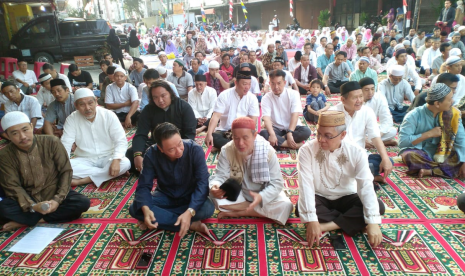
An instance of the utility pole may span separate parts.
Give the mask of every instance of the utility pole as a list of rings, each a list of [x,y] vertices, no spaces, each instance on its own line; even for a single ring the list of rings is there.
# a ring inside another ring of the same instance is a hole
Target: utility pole
[[[419,23],[420,10],[421,2],[423,1],[419,0],[416,0],[415,10],[414,15],[414,22],[415,24],[413,25],[415,29],[418,29]]]

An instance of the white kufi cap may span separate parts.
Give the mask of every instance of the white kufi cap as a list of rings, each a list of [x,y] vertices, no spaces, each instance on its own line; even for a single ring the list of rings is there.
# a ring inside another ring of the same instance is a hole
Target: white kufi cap
[[[5,131],[12,126],[25,123],[30,123],[30,120],[28,116],[24,113],[20,111],[12,111],[12,112],[5,113],[7,114],[2,118],[1,123],[1,125],[4,131]]]

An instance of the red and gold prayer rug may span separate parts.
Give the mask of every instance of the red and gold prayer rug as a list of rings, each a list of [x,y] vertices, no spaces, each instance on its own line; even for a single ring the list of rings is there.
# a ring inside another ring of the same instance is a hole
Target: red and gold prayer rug
[[[58,227],[66,229],[43,251],[38,255],[7,252],[9,248],[33,228],[22,228],[12,232],[0,232],[0,275],[106,275],[110,276],[149,275],[197,275],[235,275],[239,276],[298,275],[465,275],[465,215],[456,208],[456,197],[465,190],[463,181],[431,177],[419,179],[405,174],[406,167],[397,157],[395,167],[388,180],[377,192],[378,197],[385,203],[386,209],[382,224],[383,244],[373,249],[363,233],[350,237],[338,231],[323,234],[318,248],[310,248],[306,242],[305,227],[293,213],[285,226],[278,225],[269,220],[246,217],[217,219],[217,212],[205,222],[211,231],[208,235],[190,232],[181,240],[176,233],[160,230],[140,231],[129,214],[128,208],[133,200],[138,179],[133,175],[119,177],[105,183],[99,188],[92,184],[75,188],[90,198],[92,203],[91,208],[79,219],[68,224],[43,225],[49,227]],[[299,185],[297,175],[297,151],[281,149],[277,152],[284,181],[284,191],[295,205],[299,196]],[[196,137],[196,141],[204,150],[210,174],[215,174],[218,154],[212,152],[204,143],[205,132]],[[331,244],[329,235],[342,235],[347,250],[337,251]],[[137,265],[143,253],[151,255],[148,269],[138,269]],[[136,129],[127,130],[127,140],[131,142]],[[395,147],[388,147],[388,153],[394,157],[399,149]],[[301,116],[301,122],[309,126],[314,134],[316,126],[306,122]],[[330,104],[337,104],[338,96],[332,96]],[[0,140],[0,149],[6,145],[6,140]]]

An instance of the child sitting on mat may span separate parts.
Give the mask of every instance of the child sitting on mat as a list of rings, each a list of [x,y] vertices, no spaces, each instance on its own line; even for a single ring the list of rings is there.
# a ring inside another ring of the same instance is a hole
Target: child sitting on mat
[[[320,79],[315,79],[311,81],[309,94],[306,99],[306,105],[303,114],[305,119],[310,122],[317,123],[320,114],[330,108],[330,106],[326,99],[325,95],[322,93],[324,85]]]

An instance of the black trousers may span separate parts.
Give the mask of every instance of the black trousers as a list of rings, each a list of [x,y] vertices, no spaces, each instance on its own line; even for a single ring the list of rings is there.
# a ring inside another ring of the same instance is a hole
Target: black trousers
[[[114,59],[115,63],[117,64],[119,63],[124,70],[125,68],[124,62],[122,57],[118,58],[120,59]]]
[[[134,126],[138,125],[137,124],[140,113],[140,111],[136,111],[131,117],[131,124]],[[125,122],[126,118],[128,114],[128,113],[121,112],[119,113],[115,113],[117,116],[120,122]]]
[[[299,86],[298,85],[300,95],[307,95],[308,91],[308,90],[305,89]]]
[[[337,81],[335,82],[328,82],[328,86],[330,90],[331,93],[340,93],[340,86],[347,82],[348,81]]]
[[[210,121],[211,118],[210,118],[206,120],[205,123],[204,122],[201,126],[198,122],[197,127],[198,128],[199,128],[203,126],[204,126],[207,128],[203,131],[207,131],[208,129],[208,128]]]
[[[308,127],[304,126],[296,126],[292,136],[293,136],[295,143],[300,143],[309,138],[311,134],[311,130]],[[275,133],[278,140],[278,146],[280,146],[287,140],[284,136],[286,135],[286,130],[281,130],[275,127],[273,127],[273,129]],[[270,135],[268,131],[269,130],[263,129],[259,134],[267,140],[269,139]]]
[[[42,218],[48,223],[63,223],[78,219],[82,213],[88,210],[90,206],[90,200],[85,196],[71,189],[64,201],[60,204],[55,212],[49,214],[43,215],[39,213],[24,212],[17,201],[9,198],[3,198],[0,202],[0,219],[3,221],[12,221],[29,226],[35,226]]]
[[[315,206],[319,222],[325,223],[332,222],[336,223],[342,230],[350,236],[354,236],[365,228],[366,224],[364,218],[363,205],[357,193],[352,195],[344,196],[336,200],[330,200],[318,195],[315,195]],[[384,203],[378,199],[380,215],[383,215],[385,211]],[[299,217],[298,208],[298,204],[296,204],[295,216]]]
[[[213,144],[215,148],[220,149],[232,139],[229,139],[227,138],[223,135],[227,132],[225,131],[214,131],[216,132],[212,133],[213,140]]]

